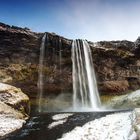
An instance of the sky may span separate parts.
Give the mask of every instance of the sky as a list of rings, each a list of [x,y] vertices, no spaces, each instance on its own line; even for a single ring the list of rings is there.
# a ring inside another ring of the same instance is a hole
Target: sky
[[[0,0],[0,21],[7,24],[12,25],[23,27],[27,27],[34,31],[39,32],[53,32],[67,38],[74,39],[79,38],[86,39],[91,41],[116,40],[126,40],[135,41],[140,34],[140,0]]]

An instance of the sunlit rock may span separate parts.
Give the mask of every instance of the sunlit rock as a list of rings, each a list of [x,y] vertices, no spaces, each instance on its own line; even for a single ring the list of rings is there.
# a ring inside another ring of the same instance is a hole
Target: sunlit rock
[[[30,107],[29,106],[29,100],[28,96],[24,94],[21,90],[13,86],[8,85],[6,84],[0,83],[0,138],[6,137],[9,134],[16,131],[21,128],[26,121],[25,121],[29,116],[28,117]]]
[[[13,86],[1,83],[0,84],[0,101],[20,111],[26,115],[29,113],[29,100],[28,96],[24,94],[21,90],[22,89],[19,89]]]

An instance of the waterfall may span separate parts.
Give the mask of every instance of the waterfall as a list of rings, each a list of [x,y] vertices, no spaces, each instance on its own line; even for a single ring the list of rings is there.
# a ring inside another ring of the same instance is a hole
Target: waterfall
[[[73,66],[72,70],[73,74],[73,105],[74,111],[76,108],[76,110],[80,108],[89,108],[93,110],[98,110],[100,106],[100,99],[97,87],[96,78],[95,74],[94,69],[93,63],[91,50],[89,45],[87,41],[83,40],[74,40],[72,43],[72,60]]]
[[[44,62],[45,52],[45,46],[46,34],[43,35],[45,36],[43,36],[41,45],[40,50],[39,64],[38,77],[38,89],[39,95],[38,99],[39,97],[38,104],[38,111],[41,112],[41,101],[43,94],[43,86],[44,82],[43,73]]]
[[[77,111],[79,108],[84,109],[99,110],[100,104],[100,98],[98,92],[96,81],[96,77],[95,75],[93,63],[91,50],[89,44],[84,40],[74,40],[72,44],[72,57],[73,67],[72,65],[73,73],[73,110],[71,111]],[[42,102],[44,91],[44,85],[46,82],[46,76],[44,73],[44,66],[48,65],[45,60],[46,56],[49,60],[51,59],[50,55],[47,55],[45,54],[46,50],[45,46],[47,38],[46,34],[43,35],[45,36],[43,36],[40,48],[39,66],[38,75],[38,91],[39,95],[38,100],[38,111],[41,112],[45,110],[51,110],[51,109],[55,110],[55,108],[60,108],[55,104],[51,104],[51,101],[56,101],[61,99],[61,101],[64,100],[65,99],[64,96],[57,98],[51,97],[49,97],[50,103],[49,105],[48,101],[45,107],[44,105],[45,105],[43,101],[43,106],[42,107]],[[61,65],[62,57],[61,46],[62,48],[61,40],[59,40],[59,53],[57,57],[58,59],[58,65],[57,65],[60,72],[60,79],[62,74],[62,69]],[[52,52],[54,53],[52,58],[54,59],[55,53],[55,49],[52,48]],[[60,81],[60,87],[62,83]]]
[[[62,45],[61,47],[62,43],[60,38],[59,41],[59,67],[60,71],[59,69],[60,73],[60,83],[61,93],[62,91],[62,65],[61,67],[62,63],[61,65],[62,61]]]

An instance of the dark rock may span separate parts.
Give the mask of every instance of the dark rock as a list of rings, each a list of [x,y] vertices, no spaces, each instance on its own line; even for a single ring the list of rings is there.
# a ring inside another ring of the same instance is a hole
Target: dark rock
[[[100,88],[100,91],[104,93],[108,93],[109,96],[109,92],[111,95],[116,94],[114,95],[119,94],[120,95],[122,93],[128,91],[129,87],[129,84],[127,80],[119,81],[115,80],[117,81],[106,81],[101,84],[99,90]]]

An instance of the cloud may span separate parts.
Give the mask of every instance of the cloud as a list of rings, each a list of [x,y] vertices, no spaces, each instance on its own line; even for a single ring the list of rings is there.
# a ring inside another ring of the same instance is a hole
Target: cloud
[[[107,40],[120,40],[125,39],[134,41],[138,37],[140,29],[140,20],[139,15],[140,11],[139,6],[140,6],[140,2],[138,1],[129,2],[129,0],[124,3],[118,0],[118,3],[111,1],[113,2],[108,2],[105,0],[83,0],[71,1],[66,0],[65,11],[64,9],[60,9],[59,13],[58,11],[58,16],[63,27],[65,36],[71,36],[74,38],[85,38],[92,41]]]

